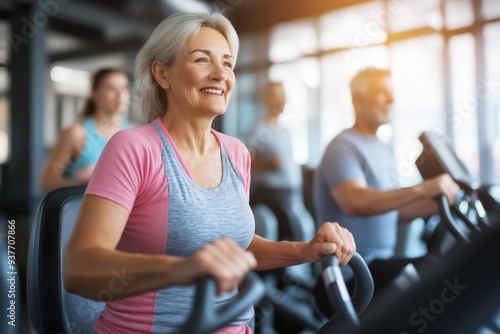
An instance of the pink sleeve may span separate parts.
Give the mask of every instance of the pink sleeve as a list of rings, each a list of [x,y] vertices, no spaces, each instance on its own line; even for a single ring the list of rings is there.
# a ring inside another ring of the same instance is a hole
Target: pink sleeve
[[[119,132],[113,136],[107,144],[100,157],[87,187],[86,194],[93,194],[113,201],[126,208],[129,212],[131,211],[143,180],[148,159],[144,145],[145,136],[136,130],[132,129]]]
[[[247,198],[249,198],[249,193],[251,181],[251,160],[250,155],[248,151],[245,146],[244,166],[245,165],[243,170],[244,170],[243,182]]]

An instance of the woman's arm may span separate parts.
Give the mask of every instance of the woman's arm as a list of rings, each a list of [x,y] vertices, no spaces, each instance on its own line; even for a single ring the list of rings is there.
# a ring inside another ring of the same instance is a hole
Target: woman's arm
[[[291,242],[287,241],[273,242],[265,239],[255,234],[248,250],[252,252],[257,260],[257,265],[256,270],[265,270],[294,265],[300,264],[306,262],[314,262],[319,260],[324,256],[331,254],[335,254],[339,259],[341,265],[345,265],[350,259],[355,251],[355,243],[352,235],[347,229],[343,228],[337,223],[325,222],[318,231],[313,239],[309,242]]]
[[[80,124],[74,124],[63,131],[60,135],[52,151],[46,161],[40,177],[39,184],[41,189],[46,192],[50,191],[57,188],[81,184],[89,180],[88,178],[82,179],[69,179],[64,177],[64,174],[72,158],[78,156],[83,148],[86,137],[85,128]]]
[[[64,254],[64,283],[67,290],[90,299],[101,300],[117,299],[175,285],[189,285],[199,276],[208,274],[214,276],[218,283],[219,292],[231,290],[238,285],[247,271],[255,266],[255,260],[252,254],[244,251],[228,238],[217,240],[207,245],[188,259],[163,255],[153,255],[126,253],[115,250],[127,223],[129,213],[125,208],[114,202],[95,195],[86,195],[83,200],[75,228]]]

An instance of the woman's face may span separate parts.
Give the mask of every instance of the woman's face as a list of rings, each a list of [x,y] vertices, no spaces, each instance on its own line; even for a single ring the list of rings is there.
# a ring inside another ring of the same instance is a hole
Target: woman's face
[[[114,72],[105,76],[101,81],[93,92],[92,99],[96,107],[96,111],[98,112],[102,111],[108,113],[116,113],[125,112],[130,104],[129,82],[127,77],[124,73]]]
[[[167,90],[168,110],[178,109],[182,112],[193,110],[200,111],[203,115],[214,116],[223,114],[227,107],[235,81],[233,69],[235,60],[232,54],[227,41],[223,35],[214,29],[202,27],[198,34],[189,39],[171,67],[167,69],[167,77],[168,85]]]

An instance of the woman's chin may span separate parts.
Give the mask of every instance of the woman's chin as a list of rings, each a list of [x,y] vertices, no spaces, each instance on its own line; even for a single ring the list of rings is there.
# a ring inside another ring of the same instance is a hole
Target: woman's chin
[[[205,113],[216,116],[222,115],[226,112],[227,108],[225,107],[216,107],[218,108],[213,107],[215,108],[211,108],[205,111],[207,112]]]

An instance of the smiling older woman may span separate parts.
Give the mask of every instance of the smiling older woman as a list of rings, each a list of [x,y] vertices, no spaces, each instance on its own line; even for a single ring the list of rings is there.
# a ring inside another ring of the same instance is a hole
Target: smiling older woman
[[[337,224],[326,222],[311,241],[306,243],[271,242],[254,235],[254,219],[248,201],[250,159],[248,151],[240,141],[211,129],[212,120],[226,111],[235,81],[233,70],[238,50],[238,38],[230,22],[220,14],[184,13],[171,16],[159,25],[137,56],[136,77],[141,102],[150,124],[120,132],[111,139],[96,167],[84,197],[77,225],[65,253],[65,285],[68,290],[92,299],[102,299],[110,294],[101,294],[117,271],[130,278],[122,288],[116,289],[94,327],[97,333],[172,333],[186,320],[192,305],[193,289],[191,285],[197,277],[208,274],[216,278],[220,294],[216,302],[221,306],[238,293],[236,288],[249,269],[263,270],[318,260],[323,255],[335,253],[344,265],[356,250],[352,235]],[[247,324],[254,315],[251,307],[220,333],[252,333]]]

